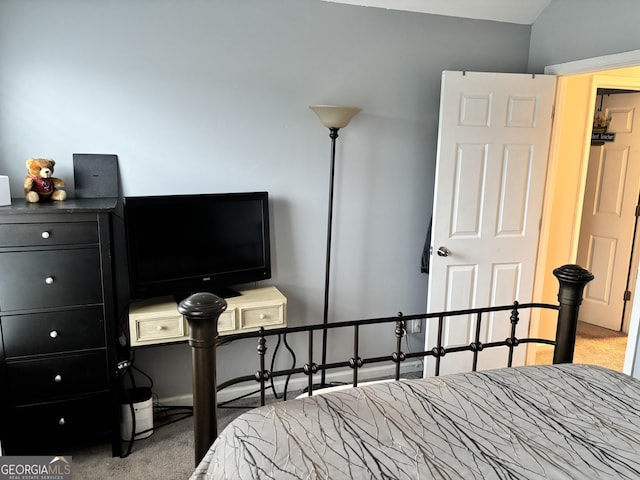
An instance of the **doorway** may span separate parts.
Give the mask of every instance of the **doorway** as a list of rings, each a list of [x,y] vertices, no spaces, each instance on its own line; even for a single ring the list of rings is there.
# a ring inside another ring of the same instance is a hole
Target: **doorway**
[[[617,68],[616,62],[606,57],[591,59],[587,68],[581,64],[576,66],[570,64],[548,67],[545,73],[558,74],[558,85],[556,111],[550,151],[550,163],[547,179],[544,212],[541,224],[541,241],[539,246],[536,282],[536,298],[545,302],[552,303],[556,301],[557,283],[551,272],[557,266],[568,263],[576,263],[582,215],[592,128],[598,88],[617,88],[631,90],[640,90],[640,67]],[[636,356],[636,348],[638,341],[638,326],[640,322],[640,296],[635,292],[634,305],[629,326],[629,340],[625,355],[624,373],[633,373]],[[556,322],[541,317],[537,326],[540,337],[552,338]],[[640,65],[640,52],[633,52],[635,65]]]
[[[640,93],[616,89],[598,89],[594,117],[594,134],[597,138],[591,140],[576,262],[595,274],[595,279],[587,285],[581,310],[581,321],[611,330],[627,333],[631,302],[631,292],[635,291],[635,274],[638,269],[634,260],[638,197],[640,182]]]

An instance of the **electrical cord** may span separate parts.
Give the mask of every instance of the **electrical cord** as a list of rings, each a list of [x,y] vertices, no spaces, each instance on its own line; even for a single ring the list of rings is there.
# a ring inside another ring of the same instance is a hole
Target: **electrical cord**
[[[134,370],[144,376],[149,382],[149,392],[154,387],[153,379],[147,374],[134,365],[135,359],[135,353],[130,350],[129,360],[118,363],[118,373],[120,377],[120,391],[124,402],[121,403],[128,405],[131,417],[131,431],[129,439],[127,440],[128,444],[126,451],[122,454],[120,458],[125,458],[130,455],[133,447],[133,442],[141,435],[153,430],[153,428],[138,432],[136,430],[136,417],[134,403],[135,403],[129,392],[133,392],[137,388],[135,378],[132,371]],[[126,388],[126,380],[128,378],[131,386],[130,390]]]
[[[128,373],[131,377],[130,368],[130,362],[120,362],[118,365],[118,372],[120,376],[120,389],[125,401],[129,406],[131,417],[132,428],[131,429],[131,435],[127,449],[124,453],[121,454],[120,458],[125,458],[129,456],[131,452],[135,435],[136,427],[135,411],[132,399],[131,399],[125,386],[125,378]],[[130,381],[134,381],[132,377]]]
[[[407,331],[405,327],[404,331],[404,335],[406,347],[409,353],[413,353],[413,349],[410,345],[408,332]],[[424,370],[424,358],[420,357],[422,358],[418,358],[421,365],[421,369]],[[418,319],[420,320],[412,320],[415,321],[419,321],[422,323],[422,327],[426,328],[424,324],[422,319]]]

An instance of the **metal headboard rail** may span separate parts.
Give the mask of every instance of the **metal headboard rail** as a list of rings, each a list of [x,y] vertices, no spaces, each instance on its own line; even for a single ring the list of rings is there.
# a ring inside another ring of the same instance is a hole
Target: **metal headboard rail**
[[[552,271],[559,282],[558,305],[535,303],[507,305],[437,313],[358,320],[319,325],[304,326],[245,333],[218,338],[217,319],[226,308],[226,301],[210,293],[197,293],[181,302],[178,309],[187,319],[189,326],[189,342],[192,350],[195,463],[198,464],[217,435],[217,390],[242,382],[255,380],[260,383],[261,405],[265,402],[266,382],[279,377],[302,373],[308,376],[308,392],[313,393],[313,375],[322,370],[349,367],[353,368],[353,384],[357,385],[357,373],[359,368],[366,364],[388,361],[395,361],[395,378],[399,379],[401,362],[414,357],[435,357],[436,374],[440,374],[440,363],[445,354],[466,351],[473,352],[473,370],[477,369],[477,359],[479,352],[493,347],[509,347],[508,366],[512,365],[514,347],[526,343],[536,343],[554,345],[553,363],[572,363],[579,309],[585,285],[594,278],[591,273],[576,265],[566,265]],[[216,386],[216,348],[236,340],[258,338],[259,369],[255,374],[236,378]],[[354,347],[352,356],[349,360],[318,365],[313,360],[313,332],[338,328],[354,328]],[[307,332],[308,358],[305,366],[276,371],[266,370],[267,336],[278,336],[277,349],[281,336],[295,363],[295,354],[286,341],[289,334]],[[359,334],[362,326],[395,322],[396,348],[392,355],[363,359],[359,357]],[[532,338],[518,339],[516,333],[520,310],[533,308],[558,310],[558,318],[555,340]],[[401,351],[401,341],[405,333],[406,321],[438,318],[437,342],[434,347],[421,352],[405,353]],[[477,315],[475,339],[469,345],[443,346],[444,319],[464,315]],[[510,310],[511,335],[503,341],[484,343],[480,342],[481,323],[483,314]]]
[[[520,304],[515,301],[513,305],[497,306],[426,314],[404,315],[400,313],[394,317],[388,317],[337,322],[326,325],[321,324],[266,330],[262,328],[254,332],[248,332],[220,337],[216,343],[216,348],[243,340],[255,338],[259,341],[256,348],[259,359],[259,368],[254,374],[237,377],[217,384],[218,393],[228,387],[254,380],[260,383],[260,404],[264,406],[266,399],[267,381],[276,395],[273,380],[280,377],[287,377],[283,392],[283,396],[286,401],[289,378],[294,375],[304,374],[309,378],[306,390],[311,396],[318,387],[313,384],[313,376],[322,371],[328,371],[348,367],[353,370],[352,386],[358,386],[358,371],[365,365],[386,362],[395,362],[395,381],[400,379],[401,363],[409,359],[431,357],[435,358],[435,376],[440,375],[440,361],[447,353],[466,352],[473,352],[472,371],[477,371],[478,355],[483,350],[500,347],[509,348],[507,367],[512,367],[514,350],[519,344],[534,343],[555,345],[555,341],[541,338],[517,338],[516,332],[521,310],[544,309],[559,310],[559,305],[536,303]],[[353,329],[353,351],[351,357],[342,361],[323,364],[317,364],[314,360],[314,332],[325,330]],[[389,355],[365,358],[359,357],[361,326],[395,324],[394,332],[396,339],[394,351]],[[402,340],[406,334],[406,323],[410,321],[424,321],[437,318],[438,335],[436,345],[420,351],[405,353],[401,348]],[[442,335],[445,319],[476,315],[474,341],[467,345],[444,346]],[[503,311],[510,311],[511,332],[509,337],[502,341],[482,343],[480,339],[483,315]],[[289,336],[306,333],[308,346],[307,361],[303,366],[296,367],[297,357],[288,341]],[[282,342],[292,357],[292,368],[273,371],[273,362]],[[266,355],[268,348],[268,338],[278,337],[272,358],[271,369],[266,368]]]

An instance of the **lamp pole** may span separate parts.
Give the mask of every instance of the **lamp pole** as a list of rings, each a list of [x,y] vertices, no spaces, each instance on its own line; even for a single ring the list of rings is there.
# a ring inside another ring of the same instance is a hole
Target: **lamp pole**
[[[323,327],[322,348],[322,365],[326,365],[327,349],[327,334],[329,298],[331,255],[333,210],[335,167],[335,159],[336,141],[339,129],[347,126],[353,117],[361,111],[361,108],[357,107],[325,105],[314,105],[309,108],[315,112],[323,125],[329,129],[329,136],[331,140],[331,156],[327,232],[325,274],[323,316]],[[320,388],[326,386],[326,372],[323,368],[321,371],[321,381]]]
[[[331,143],[330,182],[329,193],[326,251],[325,279],[324,288],[323,324],[326,328],[328,324],[329,293],[330,277],[331,250],[332,238],[333,206],[335,169],[335,158],[336,140],[338,137],[339,128],[333,127],[329,127]],[[324,327],[322,341],[322,365],[326,364],[327,348],[327,329]],[[326,370],[321,370],[321,386],[325,387]]]

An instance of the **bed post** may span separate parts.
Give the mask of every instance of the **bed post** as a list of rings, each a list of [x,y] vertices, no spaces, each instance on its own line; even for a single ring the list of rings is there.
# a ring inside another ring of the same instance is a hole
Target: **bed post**
[[[587,270],[577,265],[565,265],[552,270],[559,282],[559,288],[558,297],[559,305],[558,320],[556,332],[556,342],[553,359],[553,364],[566,363],[572,363],[573,359],[578,318],[579,308],[583,298],[583,290],[587,283],[593,280],[594,276]]]
[[[226,310],[227,306],[226,301],[210,293],[197,293],[180,302],[177,310],[186,318],[189,328],[189,344],[192,349],[192,371],[194,439],[195,447],[195,465],[198,465],[217,436],[217,404],[216,371],[216,342],[218,335],[217,325],[220,314]]]

